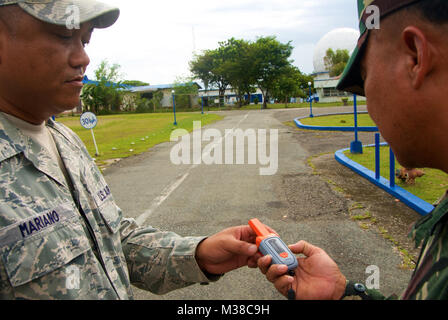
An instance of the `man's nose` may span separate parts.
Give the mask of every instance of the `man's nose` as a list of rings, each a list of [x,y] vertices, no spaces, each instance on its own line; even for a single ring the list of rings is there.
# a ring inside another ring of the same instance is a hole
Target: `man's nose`
[[[82,43],[79,43],[74,49],[71,54],[69,64],[70,62],[71,67],[76,68],[81,68],[82,72],[84,73],[87,67],[90,63],[90,59]]]

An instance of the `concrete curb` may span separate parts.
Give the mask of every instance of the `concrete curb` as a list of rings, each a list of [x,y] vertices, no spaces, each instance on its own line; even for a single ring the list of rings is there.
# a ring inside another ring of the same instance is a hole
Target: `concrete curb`
[[[307,118],[309,118],[309,116],[305,116],[303,117],[299,117],[293,120],[295,121],[296,126],[302,129],[308,130],[331,131],[332,131],[354,132],[356,127],[342,126],[330,126],[326,127],[322,126],[313,126],[305,125],[300,122],[300,120]],[[379,131],[377,127],[358,127],[358,131],[361,132],[377,132]],[[314,117],[318,117],[336,115],[340,115],[353,114],[353,112],[346,112],[342,113],[333,113],[317,115],[314,115]],[[358,114],[366,114],[369,112],[358,112]]]

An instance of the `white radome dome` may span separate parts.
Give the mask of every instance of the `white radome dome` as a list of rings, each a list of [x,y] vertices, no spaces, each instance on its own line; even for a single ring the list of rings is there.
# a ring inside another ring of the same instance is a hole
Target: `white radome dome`
[[[348,50],[351,55],[357,44],[358,39],[360,35],[359,31],[351,28],[340,28],[331,31],[321,38],[321,39],[317,44],[314,50],[313,62],[314,68],[314,73],[324,72],[328,71],[325,66],[324,58],[329,47],[335,51],[339,49],[344,51],[344,49]]]

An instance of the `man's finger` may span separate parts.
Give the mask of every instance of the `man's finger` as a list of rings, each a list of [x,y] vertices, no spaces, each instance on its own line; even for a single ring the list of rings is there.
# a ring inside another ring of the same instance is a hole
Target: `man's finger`
[[[285,265],[272,265],[268,270],[266,274],[266,276],[267,280],[273,283],[275,283],[278,279],[286,274],[288,270],[288,267]]]
[[[271,256],[267,255],[258,260],[258,266],[260,270],[263,274],[266,274],[268,270],[272,260]]]
[[[287,296],[287,293],[290,288],[291,290],[291,286],[294,281],[294,278],[288,275],[281,276],[283,277],[278,278],[274,284],[275,288],[285,296]]]
[[[318,247],[314,246],[307,242],[302,240],[295,244],[289,246],[289,247],[293,253],[298,254],[302,254],[308,257],[313,255],[322,251],[323,250]]]
[[[255,255],[257,253],[258,249],[256,245],[244,241],[236,240],[238,239],[233,239],[225,242],[225,246],[226,250],[233,253],[238,255],[251,256]]]
[[[258,260],[263,256],[258,252],[253,256],[252,256],[248,259],[248,263],[247,263],[249,268],[257,268],[258,266]]]

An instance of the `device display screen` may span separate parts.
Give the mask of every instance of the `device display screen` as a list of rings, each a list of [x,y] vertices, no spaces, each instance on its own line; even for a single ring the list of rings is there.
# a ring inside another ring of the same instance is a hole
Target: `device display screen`
[[[277,239],[276,238],[268,240],[269,246],[270,244],[278,254],[285,252],[285,250],[282,245],[280,241]]]

